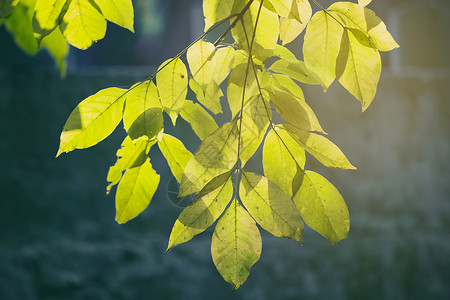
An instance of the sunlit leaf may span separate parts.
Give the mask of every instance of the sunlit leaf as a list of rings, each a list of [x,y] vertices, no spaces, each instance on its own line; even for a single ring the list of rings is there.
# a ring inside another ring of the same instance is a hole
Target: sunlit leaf
[[[299,187],[302,171],[301,168],[304,168],[305,162],[305,151],[292,137],[289,133],[282,129],[276,128],[275,130],[271,130],[265,138],[263,152],[263,161],[264,173],[267,178],[276,184],[290,197],[292,197]]]
[[[306,67],[322,81],[324,90],[326,91],[336,77],[336,62],[341,44],[341,41],[343,33],[343,28],[335,19],[335,14],[327,13],[320,11],[313,16],[306,29],[303,47],[303,53]]]
[[[332,168],[347,169],[356,169],[348,160],[339,148],[324,136],[314,133],[305,131],[288,124],[286,124],[279,127],[284,128],[292,134],[300,145],[302,147],[308,152],[312,155],[323,164],[328,167]]]
[[[180,186],[179,197],[186,196],[198,192],[213,178],[230,170],[236,164],[237,158],[238,134],[236,120],[232,122],[224,124],[204,140],[195,153],[193,158],[187,164]]]
[[[270,98],[280,116],[289,124],[303,130],[310,131],[315,131],[325,133],[313,111],[304,100],[295,96],[282,86],[270,86],[265,88],[270,93]]]
[[[205,19],[205,32],[215,23],[229,16],[232,10],[234,0],[203,0],[203,11]]]
[[[41,48],[46,48],[55,61],[58,68],[62,76],[65,76],[66,72],[67,64],[66,59],[69,53],[69,46],[61,32],[57,27],[53,32],[46,36],[41,42]]]
[[[65,0],[37,0],[32,24],[35,38],[40,42],[43,38],[52,32],[60,23],[64,15],[67,11],[69,7],[71,1]]]
[[[193,157],[192,153],[187,150],[181,141],[176,138],[172,136],[167,134],[163,134],[161,140],[158,142],[158,146],[161,152],[166,159],[172,173],[179,183],[181,181],[182,177],[187,164],[192,157]]]
[[[261,86],[263,88],[264,88],[272,86],[281,86],[286,89],[294,96],[303,100],[305,99],[302,89],[288,76],[287,75],[271,73],[266,71],[265,70],[262,77]]]
[[[132,32],[134,32],[133,23],[134,25],[134,15],[133,8],[131,0],[93,0],[98,6],[100,8],[101,12],[106,19],[122,27],[126,28]]]
[[[198,101],[202,104],[208,109],[215,114],[222,113],[222,107],[220,101],[220,99],[223,95],[222,91],[219,85],[215,81],[211,81],[210,83],[203,87],[198,84],[192,77],[189,81],[189,86],[196,95]]]
[[[92,43],[101,39],[104,37],[106,30],[106,21],[101,13],[93,6],[89,0],[77,0],[75,1],[68,1],[69,5],[66,12],[63,17],[60,26],[61,31],[70,44],[80,49],[86,49],[90,47]]]
[[[22,3],[19,3],[6,20],[5,24],[8,31],[12,34],[17,45],[28,54],[33,55],[38,51],[38,45],[33,35],[31,24],[31,16],[33,12],[32,8],[22,5]]]
[[[255,173],[247,172],[242,172],[242,175],[239,192],[240,198],[244,206],[259,225],[272,234],[279,237],[286,237],[301,242],[302,240],[304,226],[299,212],[295,206],[294,202],[274,183],[270,181],[265,177]]]
[[[158,90],[163,108],[169,115],[174,125],[175,125],[177,117],[183,106],[187,92],[188,80],[186,67],[185,66],[181,59],[177,58],[173,60],[167,60],[159,67],[159,71],[156,76]]]
[[[3,18],[8,16],[14,9],[19,1],[20,0],[2,0],[0,3],[0,18]]]
[[[358,0],[358,3],[361,5],[366,6],[371,3],[372,0]]]
[[[257,93],[258,88],[257,83],[255,79],[254,73],[251,68],[251,65],[245,63],[237,66],[233,69],[228,80],[227,97],[231,112],[233,118],[240,110],[242,105],[243,97],[244,95],[244,104],[252,97]],[[259,76],[260,72],[257,73]]]
[[[298,59],[296,57],[290,50],[285,47],[281,45],[277,44],[274,49],[273,56],[275,56],[287,61],[297,62]]]
[[[213,77],[215,68],[216,61],[215,54],[215,49],[214,44],[200,40],[189,48],[186,55],[190,70],[195,81],[204,89],[205,89],[207,85],[213,81]]]
[[[287,44],[291,42],[304,30],[310,19],[312,14],[312,9],[309,0],[296,0],[292,2],[292,10],[297,12],[297,14],[292,14],[288,16],[280,18],[280,39],[283,45]],[[297,15],[300,17],[295,17]]]
[[[216,83],[220,84],[227,78],[230,73],[232,67],[235,60],[235,56],[236,52],[232,47],[223,47],[225,48],[220,48],[216,50],[215,58],[216,62],[213,74],[213,78]]]
[[[116,221],[121,224],[126,222],[134,218],[147,208],[159,184],[160,176],[153,169],[148,157],[147,159],[142,165],[128,169],[123,176],[118,186],[116,194]]]
[[[107,88],[85,99],[73,110],[65,124],[60,139],[60,147],[58,151],[57,156],[64,152],[68,152],[77,149],[87,148],[96,144],[112,133],[122,118],[125,96],[127,90],[118,88]]]
[[[176,245],[189,241],[196,235],[204,231],[216,221],[223,212],[233,196],[233,185],[231,179],[231,172],[226,172],[210,181],[196,196],[190,204],[185,208],[176,221],[174,225],[170,236],[167,250]]]
[[[359,30],[367,34],[371,46],[381,51],[388,51],[399,47],[389,32],[388,32],[384,23],[373,11],[364,6],[349,2],[337,2],[330,6],[329,10],[335,11],[346,27]]]
[[[281,59],[271,65],[269,69],[271,71],[287,75],[292,78],[300,82],[307,83],[307,84],[318,85],[322,83],[317,79],[306,67],[304,62],[300,61],[288,61]]]
[[[131,88],[127,95],[123,119],[124,127],[128,134],[132,140],[145,136],[149,139],[155,138],[163,128],[163,118],[161,105],[160,103],[157,89],[154,83],[150,81],[146,81],[138,84]]]
[[[119,182],[122,176],[122,173],[130,168],[137,167],[141,165],[146,161],[147,157],[147,153],[149,152],[150,148],[156,141],[149,141],[144,137],[143,137],[133,142],[128,135],[122,143],[120,148],[117,152],[117,161],[114,166],[110,166],[107,176],[107,181],[111,183],[107,187],[107,195],[110,192],[111,188]]]
[[[192,102],[193,101],[186,100],[184,103],[183,108],[180,113],[181,117],[189,123],[194,131],[201,140],[203,140],[209,135],[215,131],[218,127],[213,117],[200,105]]]
[[[232,283],[235,290],[244,283],[249,275],[250,269],[258,260],[260,256],[262,248],[262,242],[259,230],[255,222],[245,209],[234,199],[230,206],[219,220],[216,226],[212,239],[211,248],[211,252],[214,264],[219,272],[226,281]]]
[[[345,30],[340,51],[337,62],[336,71],[336,76],[341,84],[355,97],[362,102],[363,110],[367,109],[375,95],[381,72],[381,58],[379,52],[375,49],[369,46],[367,37],[358,30]]]
[[[302,184],[293,198],[306,224],[327,238],[332,244],[347,237],[350,224],[348,210],[343,198],[335,187],[322,176],[312,171],[306,171],[303,177]]]

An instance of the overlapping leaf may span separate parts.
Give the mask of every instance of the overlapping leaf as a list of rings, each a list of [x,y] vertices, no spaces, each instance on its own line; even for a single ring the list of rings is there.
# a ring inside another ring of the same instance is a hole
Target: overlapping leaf
[[[247,62],[242,64],[237,65],[232,71],[228,80],[227,97],[231,112],[233,118],[240,110],[242,105],[242,101],[244,101],[244,104],[248,102],[248,100],[258,93],[258,88],[256,79],[254,74],[251,70],[251,66]],[[257,72],[258,76],[260,75],[260,72]]]
[[[310,19],[312,14],[312,9],[309,0],[293,0],[292,3],[291,11],[296,12],[280,18],[280,39],[283,45],[287,44],[291,42],[304,30]]]
[[[201,140],[203,140],[217,129],[218,127],[214,119],[201,105],[194,103],[187,99],[184,103],[183,108],[180,113],[181,117],[189,123],[194,131]]]
[[[14,9],[19,1],[20,0],[2,0],[0,3],[0,18],[3,18],[8,16]]]
[[[215,23],[223,19],[224,19],[230,15],[233,7],[234,0],[203,0],[203,12],[205,19],[205,32]]]
[[[309,84],[316,85],[322,84],[320,80],[306,68],[305,63],[301,61],[288,61],[281,59],[270,65],[272,66],[268,70],[279,73],[284,74],[300,82]]]
[[[101,11],[101,12],[106,19],[122,27],[126,28],[132,32],[134,32],[134,15],[133,8],[131,0],[94,0],[95,4],[97,4]]]
[[[185,168],[189,161],[193,156],[185,147],[181,141],[176,138],[172,136],[167,134],[163,134],[161,139],[158,143],[158,147],[164,156],[170,168],[172,173],[179,183],[181,182]]]

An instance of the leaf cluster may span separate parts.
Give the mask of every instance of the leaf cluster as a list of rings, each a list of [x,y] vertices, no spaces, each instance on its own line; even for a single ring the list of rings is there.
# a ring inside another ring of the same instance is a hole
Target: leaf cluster
[[[262,245],[259,227],[274,235],[302,242],[304,223],[333,243],[346,238],[349,230],[349,213],[343,198],[335,187],[321,175],[305,168],[306,151],[328,168],[355,169],[338,147],[331,142],[305,98],[301,88],[302,84],[321,85],[325,92],[335,79],[367,108],[374,97],[381,70],[380,51],[388,51],[398,46],[375,13],[366,7],[370,1],[351,2],[337,2],[325,9],[313,0],[321,9],[313,15],[309,0],[204,0],[205,33],[175,57],[161,64],[156,73],[128,89],[110,88],[104,89],[82,101],[69,116],[62,133],[58,154],[95,145],[109,135],[122,120],[127,136],[117,152],[117,163],[109,169],[107,193],[116,183],[116,221],[123,223],[135,218],[148,206],[158,186],[160,178],[151,164],[147,153],[156,145],[165,157],[174,176],[180,184],[179,197],[196,194],[193,200],[181,213],[174,224],[167,249],[188,241],[216,223],[212,239],[211,252],[214,263],[223,278],[237,288],[247,279],[252,265],[260,258]],[[43,10],[35,17],[39,20],[41,37],[58,25],[68,38],[71,26],[63,22],[69,15],[94,3],[81,1],[76,7],[69,1],[61,1],[57,11]],[[202,142],[194,154],[188,151],[181,140],[164,132],[163,113],[169,116],[175,126],[179,117],[188,122]],[[245,165],[260,146],[263,150],[263,175],[247,171]],[[306,29],[303,47],[304,61],[300,61],[284,45],[298,37]],[[227,123],[217,125],[213,115],[224,112],[221,99],[224,95],[231,116]],[[225,23],[230,24],[215,43],[207,42],[204,37]],[[119,23],[118,15],[106,9],[102,1],[94,0],[107,19]],[[100,36],[103,31],[98,20],[98,36],[85,42],[84,47]],[[235,42],[230,45],[222,42],[229,34]],[[196,99],[186,99],[189,89],[195,93]],[[92,5],[90,9],[95,16],[100,11]],[[44,22],[44,13],[53,17]],[[185,53],[187,64],[181,58]]]

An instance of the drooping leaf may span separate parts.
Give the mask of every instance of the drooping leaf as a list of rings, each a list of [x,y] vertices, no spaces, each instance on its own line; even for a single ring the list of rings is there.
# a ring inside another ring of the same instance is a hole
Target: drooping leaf
[[[275,56],[280,58],[286,61],[295,62],[297,62],[298,59],[296,57],[290,50],[285,47],[281,45],[277,44],[274,49],[273,56]]]
[[[132,32],[134,32],[134,15],[133,8],[131,0],[93,0],[98,6],[100,8],[101,12],[106,19],[122,27],[126,28]]]
[[[384,23],[373,11],[364,6],[349,2],[337,2],[330,6],[329,10],[335,11],[346,27],[359,30],[365,33],[368,37],[371,46],[381,51],[389,51],[399,47],[389,32],[388,32]]]
[[[280,18],[280,39],[283,45],[287,44],[291,42],[304,30],[310,19],[312,14],[312,9],[309,0],[296,0],[292,2],[292,10],[297,12],[299,18],[294,15],[296,14],[290,14],[289,16]]]
[[[182,177],[187,164],[192,157],[193,157],[192,153],[187,150],[181,141],[176,138],[172,136],[167,134],[163,134],[161,139],[158,143],[159,148],[164,156],[170,168],[172,173],[178,182],[181,182]]]
[[[69,5],[60,23],[60,28],[62,33],[70,44],[80,49],[87,49],[96,41],[100,40],[105,36],[106,30],[106,20],[96,7],[93,6],[89,0],[78,0],[74,1],[68,1]]]
[[[128,169],[123,176],[118,186],[116,194],[116,221],[120,224],[124,223],[134,218],[147,208],[159,184],[160,176],[153,169],[148,157],[147,159],[142,165]]]
[[[242,172],[242,175],[239,192],[240,198],[244,206],[259,225],[272,234],[279,237],[286,237],[301,242],[302,240],[304,226],[299,212],[295,206],[294,202],[274,183],[270,181],[265,177],[255,173],[247,172]]]
[[[219,272],[226,281],[232,283],[235,289],[239,288],[246,280],[250,273],[250,269],[258,260],[260,256],[262,248],[262,243],[260,233],[255,222],[245,209],[234,199],[230,206],[219,220],[216,226],[212,239],[211,248],[211,252],[214,264]]]
[[[293,198],[306,224],[319,233],[324,236],[332,243],[339,241],[347,237],[350,223],[348,210],[343,198],[335,187],[321,175],[311,171],[306,171],[304,174],[302,184]]]
[[[34,9],[34,14],[32,24],[35,38],[39,42],[46,36],[50,34],[60,23],[64,15],[67,11],[69,7],[71,1],[65,0],[37,0],[36,5]]]
[[[269,1],[272,5],[279,16],[283,17],[287,17],[291,14],[292,15],[291,9],[295,0],[269,0]],[[298,11],[297,13],[297,19],[298,17]]]
[[[246,63],[237,66],[233,69],[228,80],[227,97],[230,108],[232,115],[232,119],[240,110],[242,105],[243,97],[244,95],[244,104],[258,92],[258,88],[254,73],[251,68],[251,66]],[[261,73],[258,71],[258,76]]]
[[[340,51],[337,62],[336,71],[336,76],[341,84],[355,97],[362,102],[363,111],[367,109],[375,96],[376,91],[381,72],[381,58],[378,51],[368,45],[369,41],[366,36],[357,30],[345,30]]]
[[[269,92],[271,100],[281,117],[289,124],[303,130],[310,131],[315,131],[325,133],[313,111],[305,101],[293,95],[285,88],[281,86],[270,86],[265,88]]]
[[[46,36],[41,42],[41,48],[46,48],[55,61],[58,68],[62,76],[65,76],[67,67],[66,59],[69,53],[69,46],[61,32],[57,27],[53,32]]]
[[[125,96],[127,90],[118,88],[107,88],[85,99],[73,110],[65,124],[60,139],[61,141],[57,156],[64,152],[68,152],[73,150],[86,148],[94,145],[106,138],[115,129],[122,118]]]
[[[292,95],[302,100],[305,100],[305,98],[302,90],[289,76],[281,74],[272,73],[265,71],[263,73],[261,85],[262,88],[269,88],[269,90],[271,86],[281,86],[285,89],[289,91]]]
[[[201,40],[189,47],[186,55],[190,70],[195,81],[204,89],[209,84],[213,81],[213,77],[216,63],[215,52],[215,48],[212,43]]]
[[[292,137],[289,133],[284,130],[276,127],[275,130],[271,130],[266,137],[263,150],[263,158],[264,176],[276,184],[290,197],[293,196],[299,187],[301,177],[305,162],[305,151]]]
[[[331,168],[348,169],[356,169],[348,160],[339,148],[324,136],[314,133],[302,130],[288,124],[286,124],[279,127],[287,129],[293,136],[300,145],[302,147],[308,152],[312,155],[324,165]]]
[[[233,196],[233,185],[231,179],[231,172],[227,172],[218,176],[212,180],[200,191],[189,205],[185,208],[176,221],[174,225],[169,240],[167,251],[174,246],[191,240],[194,236],[204,231],[216,221],[223,212]]]
[[[205,19],[205,32],[214,24],[219,21],[228,17],[231,13],[233,6],[234,0],[203,0],[203,12]]]
[[[19,1],[20,0],[2,0],[0,3],[0,18],[4,18],[8,16],[14,9]]]
[[[237,160],[238,132],[236,121],[224,124],[204,140],[195,153],[193,158],[187,164],[180,186],[179,197],[186,196],[200,191],[211,179],[232,169]]]
[[[254,1],[247,12],[243,16],[243,22],[239,22],[231,31],[234,39],[240,46],[243,49],[248,53],[255,27],[256,25],[256,30],[252,50],[252,54],[257,58],[264,61],[266,58],[271,57],[276,44],[277,44],[279,33],[279,23],[278,16],[263,6],[258,17],[260,5],[259,1]],[[256,24],[257,19],[258,19],[258,23]]]
[[[300,61],[288,61],[281,59],[271,65],[269,69],[271,71],[279,73],[284,74],[300,82],[301,82],[313,85],[317,85],[322,84],[306,67],[304,62]]]
[[[201,105],[191,102],[193,101],[186,100],[184,103],[183,108],[180,113],[181,117],[189,123],[194,131],[201,140],[203,140],[217,129],[218,127],[213,117],[206,111],[205,111]]]
[[[117,152],[117,161],[115,165],[110,167],[107,176],[107,181],[111,183],[107,187],[107,194],[109,194],[111,188],[119,182],[122,176],[122,173],[130,168],[138,167],[144,163],[147,159],[147,154],[154,143],[155,145],[155,141],[150,141],[144,137],[142,137],[134,141],[133,142],[129,136],[127,136],[122,143],[120,148]]]
[[[258,148],[261,143],[271,119],[271,108],[268,102],[259,95],[256,95],[250,99],[243,109],[242,123],[238,123],[239,128],[241,128],[240,153],[241,167],[245,166],[246,162],[251,158]]]
[[[138,84],[131,88],[127,95],[123,119],[125,129],[132,140],[145,136],[149,139],[155,138],[163,128],[163,121],[162,108],[160,103],[157,89],[155,85],[152,81],[147,81]]]
[[[303,47],[303,53],[306,67],[322,81],[324,90],[325,92],[336,77],[336,62],[341,45],[341,41],[343,33],[343,27],[336,21],[336,17],[334,13],[327,13],[320,11],[313,16],[306,29]]]
[[[159,68],[160,71],[156,74],[157,86],[161,101],[162,106],[169,115],[174,125],[175,125],[177,117],[183,106],[187,93],[188,82],[187,71],[185,66],[181,59],[177,58],[173,60],[166,60]]]
[[[220,48],[216,50],[215,58],[216,62],[213,74],[213,80],[219,85],[227,78],[230,73],[232,67],[235,59],[236,51],[231,47],[223,47],[225,48]]]

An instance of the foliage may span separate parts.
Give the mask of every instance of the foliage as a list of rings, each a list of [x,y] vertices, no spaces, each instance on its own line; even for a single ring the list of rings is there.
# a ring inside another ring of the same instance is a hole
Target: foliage
[[[262,244],[258,226],[276,236],[303,242],[304,223],[334,243],[346,238],[349,230],[349,213],[343,198],[334,186],[320,174],[305,169],[305,152],[309,153],[324,165],[331,168],[355,169],[338,147],[328,139],[314,112],[307,103],[301,88],[297,83],[319,85],[326,91],[335,79],[362,103],[363,110],[367,109],[374,97],[381,70],[380,51],[388,51],[398,47],[382,21],[366,5],[372,1],[336,2],[326,9],[313,0],[320,10],[313,15],[309,0],[204,0],[205,33],[175,57],[161,64],[156,73],[128,89],[110,88],[104,89],[82,101],[69,116],[62,133],[58,154],[95,145],[110,135],[122,119],[127,135],[117,153],[117,162],[108,172],[108,194],[114,185],[118,184],[116,195],[116,221],[124,223],[138,216],[149,204],[159,184],[159,176],[151,165],[148,153],[152,147],[158,146],[180,186],[179,197],[196,194],[195,198],[182,212],[176,221],[169,239],[168,249],[190,240],[215,223],[211,247],[213,261],[223,278],[237,288],[245,282],[251,267],[260,257]],[[85,49],[105,35],[106,19],[133,31],[133,13],[130,0],[93,1],[37,0],[32,21],[34,36],[41,45],[55,32],[61,32],[70,44]],[[194,154],[190,153],[178,138],[164,132],[163,113],[167,114],[175,126],[179,116],[188,122],[202,142]],[[246,170],[245,165],[260,146],[263,150],[264,176]],[[283,45],[296,39],[305,30],[302,62]],[[215,43],[207,42],[204,38],[225,23],[230,24]],[[17,1],[8,1],[0,6],[3,17],[13,11],[7,20],[7,24],[17,9],[12,10]],[[228,109],[232,112],[229,121],[218,126],[212,115],[222,113]],[[185,99],[189,89],[195,93],[197,102]],[[228,108],[222,107],[225,89]],[[231,35],[234,44],[222,42]],[[187,64],[182,60],[185,53]]]

